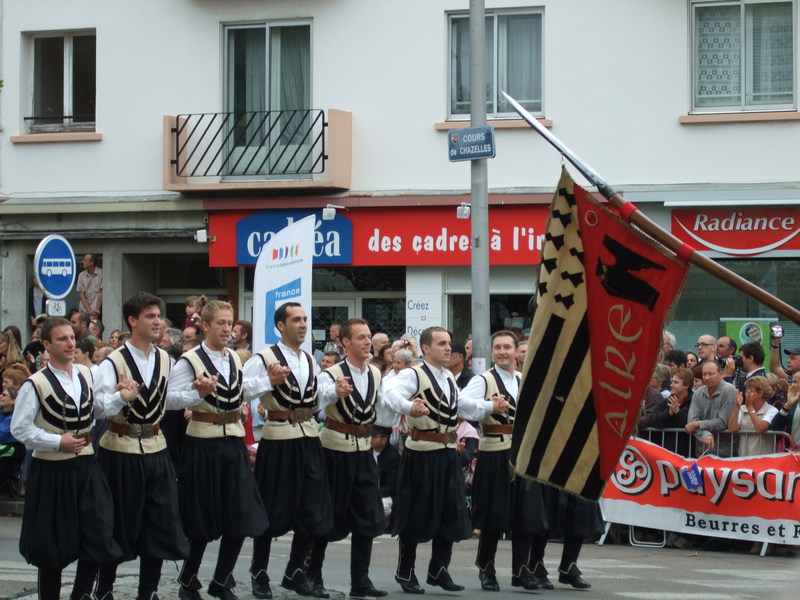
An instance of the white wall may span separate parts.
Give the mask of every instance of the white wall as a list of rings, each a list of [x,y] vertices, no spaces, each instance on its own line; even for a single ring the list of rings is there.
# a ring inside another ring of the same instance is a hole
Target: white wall
[[[221,23],[265,19],[313,18],[313,108],[339,108],[353,112],[353,192],[466,190],[469,186],[469,166],[447,162],[446,133],[434,131],[434,124],[446,118],[447,30],[446,10],[466,9],[466,1],[408,0],[398,3],[369,0],[225,0],[144,0],[128,2],[94,0],[3,2],[2,69],[5,86],[0,95],[3,132],[0,138],[0,193],[16,197],[37,196],[160,194],[161,189],[162,115],[222,111]],[[800,122],[697,125],[678,125],[678,116],[687,114],[689,105],[688,2],[633,2],[629,0],[555,0],[545,3],[545,114],[555,122],[552,130],[615,186],[635,185],[800,182],[800,163],[795,158]],[[9,136],[24,132],[23,119],[30,111],[28,32],[93,27],[97,32],[97,129],[105,138],[97,143],[11,145]],[[497,157],[489,162],[489,188],[553,188],[558,178],[560,156],[528,129],[497,131]],[[518,0],[487,0],[487,7],[526,6]]]

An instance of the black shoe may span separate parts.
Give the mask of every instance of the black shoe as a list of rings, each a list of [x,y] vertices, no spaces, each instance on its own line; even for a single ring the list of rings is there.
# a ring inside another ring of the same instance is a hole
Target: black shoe
[[[410,594],[424,594],[425,590],[420,586],[416,576],[412,574],[411,579],[407,580],[400,579],[399,577],[395,576],[395,580],[399,583],[403,592]]]
[[[294,571],[291,578],[285,574],[282,581],[281,586],[286,589],[292,590],[301,596],[314,597],[322,597],[318,591],[315,591],[309,582],[304,572],[299,568]]]
[[[536,579],[527,569],[523,567],[519,576],[512,576],[511,583],[512,587],[521,587],[528,591],[543,589]]]
[[[180,600],[203,600],[199,590],[190,589],[182,585],[179,585],[178,595]]]
[[[429,573],[426,580],[427,584],[440,587],[446,591],[456,592],[465,590],[464,586],[459,585],[454,583],[449,573],[445,569],[441,569],[438,576],[434,577]]]
[[[570,585],[574,588],[579,589],[588,589],[592,586],[587,582],[579,575],[570,575],[559,573],[559,577],[558,579],[559,583]]]
[[[481,586],[484,591],[500,591],[500,587],[495,574],[490,574],[483,571],[479,571],[479,579],[481,583]]]
[[[269,579],[266,571],[260,571],[257,577],[251,574],[252,592],[255,597],[264,600],[272,600],[273,597]]]
[[[239,600],[239,598],[235,595],[231,589],[229,589],[213,580],[208,587],[208,594],[220,600]],[[197,600],[196,597],[190,600]]]
[[[148,595],[142,596],[141,594],[137,595],[137,596],[136,600],[160,600],[156,592],[152,592]]]
[[[356,586],[351,586],[349,597],[355,599],[377,598],[387,596],[388,592],[376,589],[372,583],[366,585]]]
[[[548,575],[542,575],[538,576],[534,575],[532,577],[534,581],[539,587],[540,589],[547,590],[554,590],[554,586],[547,576]]]
[[[103,593],[97,592],[95,594],[95,598],[98,600],[114,600],[114,597],[112,591],[107,591]]]
[[[330,598],[330,595],[325,588],[323,583],[318,581],[309,579],[310,584],[312,589],[315,593],[315,596],[321,598],[326,599]]]

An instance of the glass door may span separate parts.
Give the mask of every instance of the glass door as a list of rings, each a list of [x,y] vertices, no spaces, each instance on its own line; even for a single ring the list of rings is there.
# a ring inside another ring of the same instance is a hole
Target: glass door
[[[312,333],[314,337],[314,349],[324,350],[326,344],[330,341],[329,332],[331,324],[343,324],[347,319],[356,317],[355,310],[355,298],[342,298],[340,299],[326,299],[314,300],[312,305],[311,326]]]

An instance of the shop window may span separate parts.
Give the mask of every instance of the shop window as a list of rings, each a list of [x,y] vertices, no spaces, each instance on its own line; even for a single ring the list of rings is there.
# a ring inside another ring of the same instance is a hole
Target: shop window
[[[778,317],[775,313],[748,296],[693,265],[688,281],[665,328],[676,335],[679,350],[693,351],[699,335],[708,334],[718,337],[725,334],[726,325],[722,319],[768,319]],[[719,260],[720,264],[793,306],[800,306],[800,261],[792,260]],[[786,333],[783,343],[783,348],[794,348],[800,346],[800,327],[780,317],[774,323],[784,325]]]
[[[313,292],[405,292],[405,267],[318,267],[313,269]],[[244,290],[252,293],[255,269],[254,267],[244,267]]]
[[[93,33],[77,32],[54,36],[34,36],[33,41],[33,96],[32,115],[26,118],[30,132],[95,131],[96,73],[96,37]]]
[[[530,333],[533,298],[530,294],[491,294],[490,299],[490,333],[506,329],[514,331],[520,340],[528,339]],[[471,295],[463,294],[449,295],[450,301],[450,328],[453,333],[454,341],[464,343],[472,335],[472,314]]]
[[[499,90],[505,90],[533,115],[542,115],[543,107],[542,75],[543,71],[543,37],[543,12],[530,10],[522,12],[487,11],[485,27],[486,61],[486,95],[487,113],[488,117],[518,116],[514,110],[500,94]],[[470,48],[468,15],[455,14],[450,17],[450,61],[449,108],[450,116],[457,118],[470,113]]]
[[[169,293],[169,290],[193,290],[192,295],[196,295],[204,290],[227,290],[227,268],[220,268],[208,267],[208,255],[187,256],[183,255],[161,256],[156,260],[157,272],[157,287],[160,293]]]
[[[700,2],[692,4],[693,100],[693,109],[698,112],[724,112],[778,109],[792,109],[795,105],[795,2],[766,2],[755,0],[740,0],[736,2]]]

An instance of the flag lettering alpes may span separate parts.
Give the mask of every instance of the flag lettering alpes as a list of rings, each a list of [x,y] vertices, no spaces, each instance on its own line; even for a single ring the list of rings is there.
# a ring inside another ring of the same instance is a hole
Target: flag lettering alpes
[[[599,204],[563,170],[548,222],[540,267],[535,309],[514,428],[512,460],[517,472],[594,501],[599,500],[606,482],[612,474],[634,426],[661,344],[664,321],[686,278],[686,267],[670,253],[629,226],[613,213]]]

